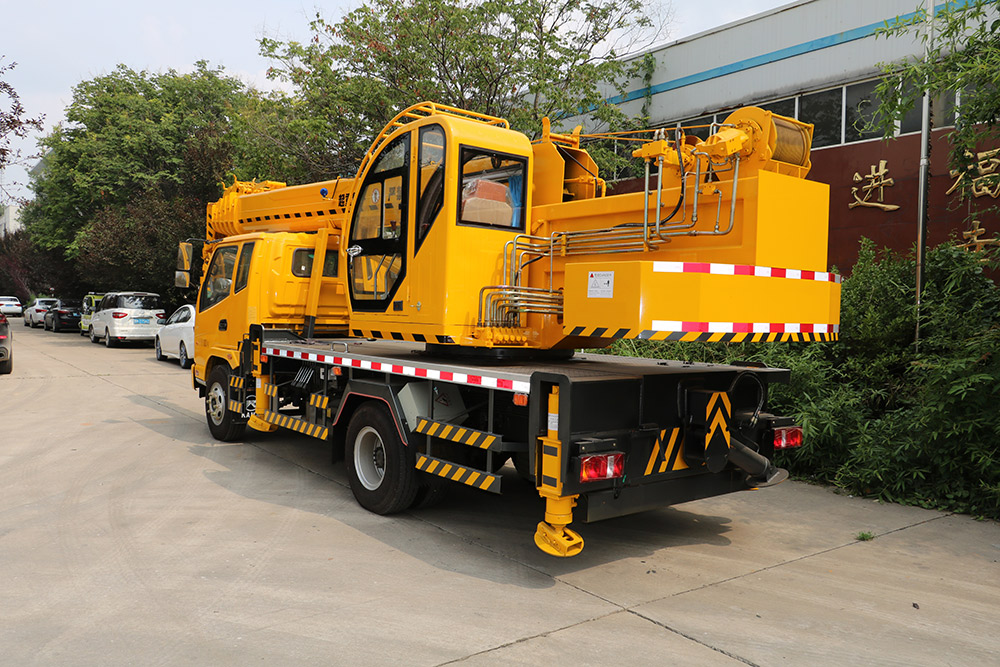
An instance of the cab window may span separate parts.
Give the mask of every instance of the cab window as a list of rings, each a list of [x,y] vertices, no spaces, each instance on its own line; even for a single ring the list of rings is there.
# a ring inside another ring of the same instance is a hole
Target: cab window
[[[238,248],[234,246],[227,246],[218,249],[214,255],[202,285],[199,301],[199,311],[203,311],[218,303],[229,295],[236,261]]]
[[[300,248],[293,251],[292,264],[292,274],[299,277],[309,277],[311,274],[315,251],[311,248]],[[338,254],[336,250],[328,249],[325,256],[323,272],[323,277],[337,277],[338,273]]]
[[[417,212],[417,230],[416,243],[418,248],[439,213],[443,203],[445,167],[445,138],[443,129],[437,125],[430,125],[420,129],[418,154],[419,166],[419,190]]]
[[[240,254],[233,293],[237,293],[246,287],[248,282],[250,266],[254,247],[254,242],[247,242],[243,246]]]
[[[526,159],[491,151],[467,147],[461,147],[461,172],[459,214],[460,223],[519,230],[524,229],[525,207],[525,187]]]

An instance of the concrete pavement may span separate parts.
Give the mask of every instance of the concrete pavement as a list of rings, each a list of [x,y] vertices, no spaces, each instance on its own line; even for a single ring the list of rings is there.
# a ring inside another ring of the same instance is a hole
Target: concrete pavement
[[[15,373],[0,379],[0,663],[23,665],[355,665],[664,664],[691,665],[980,665],[1000,663],[1000,525],[964,517],[848,497],[802,482],[701,501],[607,522],[576,525],[588,544],[580,556],[563,561],[537,551],[531,537],[543,507],[534,491],[506,468],[502,498],[460,488],[441,506],[386,518],[370,514],[355,504],[343,471],[320,441],[290,434],[249,434],[245,444],[217,443],[209,435],[197,394],[176,362],[156,363],[149,347],[106,349],[78,336],[15,327]],[[863,530],[877,535],[867,543],[854,539]]]

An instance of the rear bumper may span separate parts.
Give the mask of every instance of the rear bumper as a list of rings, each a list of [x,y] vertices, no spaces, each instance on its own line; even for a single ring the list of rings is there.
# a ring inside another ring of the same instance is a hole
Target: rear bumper
[[[121,327],[110,326],[108,330],[110,337],[121,340],[144,341],[153,341],[160,325]]]
[[[737,470],[728,469],[718,474],[697,474],[622,488],[618,490],[606,490],[581,494],[575,516],[585,522],[599,521],[672,505],[748,489],[745,482],[746,474]]]

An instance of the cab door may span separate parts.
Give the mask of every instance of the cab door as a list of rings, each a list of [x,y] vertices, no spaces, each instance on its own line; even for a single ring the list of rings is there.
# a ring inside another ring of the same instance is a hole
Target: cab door
[[[209,358],[215,356],[225,358],[233,369],[237,364],[236,352],[240,341],[249,330],[248,315],[248,292],[246,288],[255,244],[253,240],[242,243],[221,245],[216,248],[205,275],[198,295],[195,335],[195,363],[197,369],[203,369]]]
[[[349,257],[348,278],[352,308],[356,311],[387,312],[406,273],[406,252],[409,222],[409,173],[411,132],[406,132],[387,145],[368,172],[359,191],[351,223],[347,252]]]

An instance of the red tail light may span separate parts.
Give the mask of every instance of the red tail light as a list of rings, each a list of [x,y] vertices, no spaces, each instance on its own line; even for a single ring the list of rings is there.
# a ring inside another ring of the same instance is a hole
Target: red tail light
[[[165,317],[165,313],[161,312],[158,312],[155,314],[157,319],[164,319]]]
[[[71,313],[71,311],[67,310],[60,309],[60,310],[56,311],[60,314],[67,315]]]
[[[112,313],[113,318],[118,319],[125,318],[128,314],[129,313],[125,312],[116,311]]]
[[[602,454],[581,457],[580,474],[580,481],[585,482],[618,478],[624,476],[624,454],[620,453]]]
[[[803,432],[801,427],[796,426],[776,428],[774,431],[774,449],[778,450],[801,447],[803,443]]]

